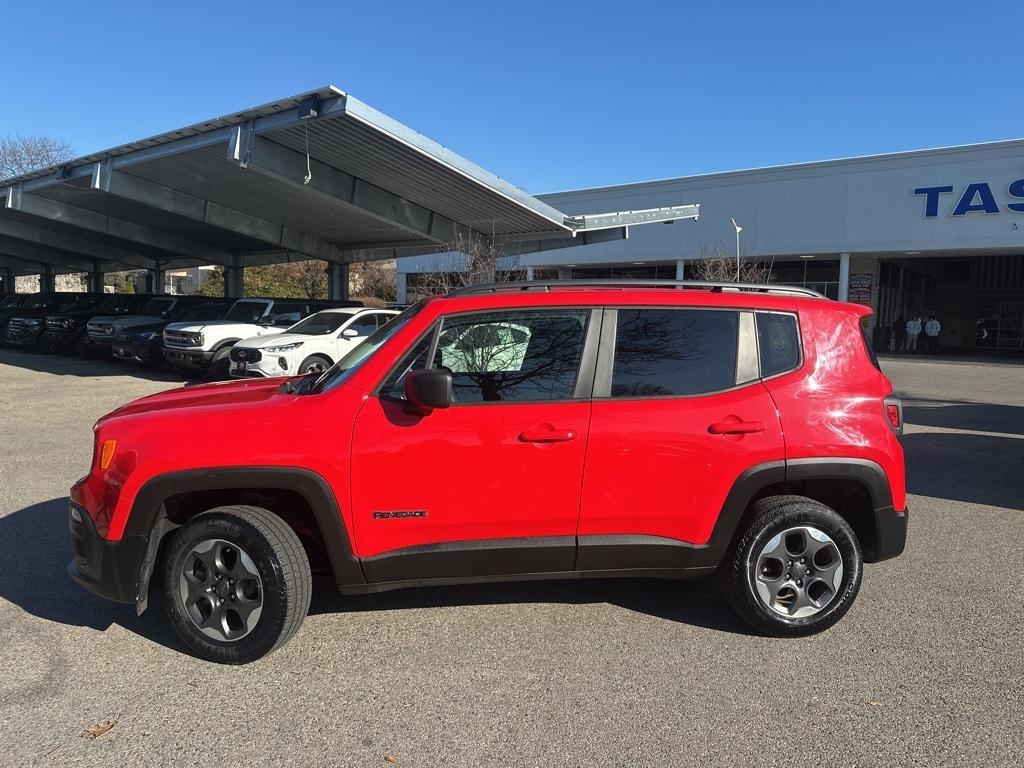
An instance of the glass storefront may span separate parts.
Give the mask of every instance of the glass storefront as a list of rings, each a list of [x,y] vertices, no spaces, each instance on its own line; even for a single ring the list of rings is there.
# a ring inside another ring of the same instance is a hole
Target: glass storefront
[[[978,297],[978,302],[975,344],[978,349],[1001,350],[1024,350],[1024,299]]]

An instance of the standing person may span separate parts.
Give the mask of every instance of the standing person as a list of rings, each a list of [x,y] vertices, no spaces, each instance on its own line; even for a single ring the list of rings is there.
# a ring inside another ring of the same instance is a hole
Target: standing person
[[[895,339],[894,348],[895,352],[905,351],[907,332],[906,334],[907,323],[904,313],[900,313],[899,317],[894,326],[894,335]]]
[[[935,354],[938,350],[938,337],[941,330],[941,325],[932,313],[924,326],[924,331],[926,338],[928,353]]]
[[[917,352],[917,343],[918,337],[922,329],[922,325],[919,317],[915,315],[906,324],[906,334],[907,332],[906,349],[907,352]]]

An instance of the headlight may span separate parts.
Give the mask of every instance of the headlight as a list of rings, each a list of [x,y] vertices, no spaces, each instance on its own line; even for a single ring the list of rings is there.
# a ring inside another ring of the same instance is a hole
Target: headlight
[[[267,347],[263,349],[264,352],[273,354],[274,353],[278,353],[287,352],[298,348],[302,346],[304,342],[292,342],[294,343],[283,344],[283,345]]]
[[[198,332],[185,334],[191,344],[197,346],[202,346],[204,342],[204,335],[200,332]]]

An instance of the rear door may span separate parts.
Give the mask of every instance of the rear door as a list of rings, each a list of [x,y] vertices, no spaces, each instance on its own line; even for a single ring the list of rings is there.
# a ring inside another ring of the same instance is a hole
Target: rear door
[[[529,308],[444,316],[406,355],[362,407],[356,419],[352,448],[352,505],[358,546],[367,578],[373,582],[572,570],[590,410],[589,396],[597,338],[590,308]],[[403,383],[409,370],[442,366],[452,371],[454,404],[423,415],[406,411]]]
[[[604,312],[580,515],[578,568],[582,570],[679,566],[680,546],[706,543],[729,490],[741,473],[756,463],[784,459],[783,438],[774,403],[759,378],[753,312],[735,310],[676,307],[618,307]]]

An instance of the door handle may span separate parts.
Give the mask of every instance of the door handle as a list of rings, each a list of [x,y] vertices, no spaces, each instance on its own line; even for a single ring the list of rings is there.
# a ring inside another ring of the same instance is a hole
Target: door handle
[[[557,430],[550,427],[543,427],[526,430],[520,434],[519,439],[524,442],[531,442],[548,443],[569,441],[575,438],[576,434],[573,430]]]
[[[713,434],[746,434],[762,432],[766,429],[762,422],[752,421],[723,421],[714,423],[709,426],[708,431]]]

